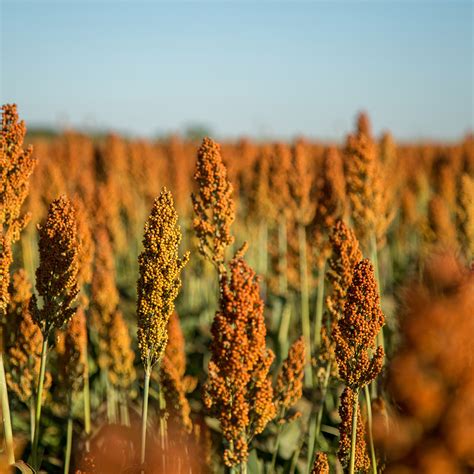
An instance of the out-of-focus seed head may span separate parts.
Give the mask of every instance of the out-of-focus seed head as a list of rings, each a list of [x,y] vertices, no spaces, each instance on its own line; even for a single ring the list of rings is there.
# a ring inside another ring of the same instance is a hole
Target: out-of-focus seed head
[[[189,252],[180,259],[178,253],[180,241],[182,237],[171,193],[164,188],[159,197],[155,201],[150,215],[145,225],[143,243],[144,249],[139,258],[139,276],[137,287],[138,344],[145,370],[151,370],[151,367],[160,361],[163,355],[168,338],[167,329],[168,320],[174,310],[174,302],[181,286],[180,273],[189,259]]]
[[[331,147],[327,151],[324,156],[322,172],[317,184],[317,203],[314,217],[310,224],[310,234],[318,253],[318,261],[319,267],[322,263],[321,260],[326,259],[327,255],[330,251],[330,244],[328,240],[329,233],[337,221],[344,218],[346,204],[345,203],[346,199],[345,180],[342,159],[338,151],[335,147]]]
[[[53,328],[62,328],[76,312],[72,305],[79,292],[77,277],[79,268],[78,260],[79,246],[77,234],[77,227],[74,207],[66,196],[61,196],[50,204],[46,220],[39,228],[39,254],[40,262],[36,274],[36,287],[38,294],[43,300],[43,307],[39,309],[35,294],[31,300],[31,309],[34,318],[46,338]]]
[[[222,160],[220,152],[220,145],[206,136],[203,141],[198,151],[196,169],[194,178],[198,186],[198,192],[192,194],[192,199],[195,216],[193,223],[194,229],[199,240],[199,249],[202,255],[209,260],[221,270],[225,260],[225,249],[232,244],[234,240],[230,228],[235,218],[235,206],[232,196],[233,188],[227,177],[227,172]]]
[[[457,198],[457,211],[456,215],[459,233],[459,238],[463,252],[468,259],[474,259],[474,177],[466,173],[465,173],[460,176]]]
[[[291,199],[290,204],[293,216],[299,225],[307,225],[311,220],[314,214],[315,208],[311,198],[311,191],[313,184],[314,174],[311,168],[309,147],[302,141],[298,141],[294,146],[292,152],[292,164],[288,178],[290,195]]]
[[[160,366],[160,381],[164,392],[166,403],[166,409],[170,417],[170,421],[178,430],[178,432],[189,433],[192,431],[192,423],[190,417],[190,406],[185,394],[186,390],[183,378],[179,373],[177,368],[169,358],[165,355]]]
[[[326,454],[322,452],[317,452],[316,454],[314,463],[312,469],[311,474],[329,474],[330,470],[329,469],[329,464],[328,459]]]
[[[388,170],[377,156],[377,146],[371,135],[369,121],[366,114],[360,114],[357,121],[357,133],[348,136],[345,148],[345,159],[347,183],[347,191],[352,210],[351,216],[358,239],[364,246],[368,247],[371,237],[376,238],[377,242],[384,243],[387,229],[394,218],[393,193],[389,192],[389,187],[385,185],[391,180],[392,188],[394,188],[393,177],[389,175]]]
[[[94,242],[92,235],[89,218],[83,201],[77,194],[73,200],[73,205],[76,212],[77,230],[79,245],[78,260],[79,264],[78,277],[78,284],[80,288],[91,283],[93,271],[94,246]],[[87,301],[83,301],[84,306],[87,306]],[[80,295],[85,299],[85,296]]]
[[[285,359],[278,375],[275,390],[275,402],[277,413],[281,413],[282,411],[293,407],[302,396],[303,386],[304,368],[306,360],[304,339],[300,336],[292,345],[289,350],[288,357]]]
[[[57,335],[56,348],[58,355],[59,369],[60,379],[64,389],[71,394],[76,393],[82,388],[85,376],[87,376],[88,369],[87,354],[87,337],[86,316],[82,307],[80,307],[74,317],[70,319],[64,331],[59,331]]]
[[[433,195],[428,204],[428,224],[429,228],[427,234],[427,239],[429,243],[433,243],[444,246],[448,248],[454,248],[456,245],[456,231],[449,207],[446,202],[439,194]]]
[[[40,362],[43,338],[40,330],[33,320],[29,308],[29,301],[31,297],[31,286],[24,270],[19,270],[13,276],[10,286],[10,300],[7,311],[6,325],[4,333],[7,373],[6,377],[9,389],[25,402],[29,401],[35,391],[40,369]],[[46,371],[44,390],[47,391],[51,383],[51,374]]]
[[[184,376],[186,365],[185,342],[178,314],[175,311],[170,317],[168,323],[168,342],[165,351],[166,355],[172,363],[180,377]]]
[[[360,388],[374,380],[382,368],[384,353],[383,348],[379,346],[371,359],[369,352],[375,348],[375,341],[377,335],[384,324],[384,316],[380,307],[380,300],[373,267],[368,259],[363,259],[355,266],[352,281],[347,293],[343,316],[338,322],[334,329],[334,337],[336,345],[336,358],[340,375],[346,384],[353,389]]]
[[[474,347],[471,340],[474,329],[474,272],[451,253],[438,253],[431,256],[424,269],[421,281],[415,280],[408,283],[403,295],[400,318],[400,347],[389,367],[387,388],[393,404],[388,411],[388,420],[374,418],[374,430],[376,437],[384,447],[388,473],[409,472],[468,472],[472,464],[474,449],[474,428],[473,424],[474,402],[474,366]]]
[[[109,334],[106,354],[107,356],[107,374],[112,385],[120,389],[126,390],[130,388],[136,377],[136,372],[134,366],[135,353],[133,351],[131,338],[128,326],[122,314],[118,309],[111,314],[111,318],[108,333]]]

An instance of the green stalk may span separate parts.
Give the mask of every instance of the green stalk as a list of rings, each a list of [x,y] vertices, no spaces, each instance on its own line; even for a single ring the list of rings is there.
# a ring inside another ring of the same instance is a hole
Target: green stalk
[[[291,306],[292,306],[290,301],[285,301],[282,305],[282,312],[280,320],[280,325],[278,333],[278,340],[280,349],[279,353],[279,357],[280,361],[284,359],[288,352],[288,347],[289,345],[288,340],[288,336],[291,319]]]
[[[312,350],[311,349],[310,323],[309,310],[309,290],[307,264],[306,239],[306,233],[305,228],[301,223],[298,227],[299,251],[300,276],[301,284],[300,294],[301,298],[301,313],[302,331],[307,347],[306,353],[305,378],[306,385],[312,386],[312,370],[309,363],[311,359]]]
[[[275,468],[276,460],[279,448],[280,440],[282,429],[282,424],[278,424],[276,440],[271,462],[268,474],[274,474],[275,470]],[[277,420],[281,419],[284,415],[284,412],[279,414],[282,415],[278,417]]]
[[[142,466],[142,474],[146,473],[145,472],[144,467],[145,461],[146,443],[147,421],[148,405],[149,391],[151,368],[147,367],[145,370],[145,379],[143,401],[142,418],[141,441],[141,453],[140,462]]]
[[[71,411],[71,407],[70,405],[69,408],[69,412],[67,424],[67,440],[65,457],[64,470],[64,474],[69,474],[71,454],[72,443],[73,427],[73,420]],[[69,404],[71,405],[71,401],[70,399]]]
[[[42,398],[44,383],[48,341],[47,340],[47,335],[43,335],[43,340],[41,358],[40,371],[37,388],[36,399],[35,424],[34,436],[33,440],[32,451],[32,455],[33,467],[35,470],[39,470],[40,464],[38,457],[38,453],[39,437],[41,414],[42,404]]]
[[[245,461],[241,463],[240,468],[240,473],[243,474],[247,474],[247,462]]]
[[[115,391],[114,387],[110,383],[108,376],[106,380],[107,388],[107,405],[108,423],[113,424],[117,423],[117,403]]]
[[[359,390],[358,392],[358,388],[355,392],[354,399],[352,419],[351,447],[350,455],[349,474],[354,474],[355,462],[355,458],[357,431],[358,404],[358,396]]]
[[[35,425],[35,406],[33,397],[31,397],[30,400],[29,404],[30,406],[30,438],[32,441],[34,437]]]
[[[310,418],[308,438],[308,442],[307,457],[306,461],[307,465],[306,472],[310,472],[311,470],[313,454],[312,452],[312,448],[316,443],[316,431],[317,417],[312,413]]]
[[[84,385],[83,389],[84,403],[84,426],[86,437],[86,443],[85,445],[87,453],[90,447],[89,439],[91,431],[91,416],[90,393],[89,370],[87,369],[84,375]],[[86,348],[86,355],[87,353],[87,346]]]
[[[282,215],[280,221],[279,220],[278,235],[279,255],[280,265],[279,286],[280,294],[285,295],[288,291],[287,272],[287,238],[286,219],[284,215]]]
[[[380,299],[382,295],[382,288],[380,284],[379,270],[378,259],[377,245],[375,232],[372,232],[371,237],[371,256],[374,267],[375,276],[379,290]],[[376,341],[377,345],[385,349],[384,338],[383,327],[382,327],[376,337]],[[375,379],[371,384],[371,389],[373,398],[377,398],[377,382]]]
[[[380,280],[378,260],[377,244],[376,239],[375,233],[371,233],[371,257],[374,267],[375,276],[379,290],[380,295],[382,295],[382,289]],[[377,335],[377,345],[384,347],[384,342],[383,329],[382,327]]]
[[[321,403],[318,409],[316,421],[315,435],[314,444],[312,448],[311,456],[311,460],[313,460],[315,451],[316,453],[321,428],[322,418],[324,410],[328,388],[330,378],[331,368],[331,362],[328,362],[325,378],[323,384],[321,398]]]
[[[11,417],[10,413],[8,395],[3,358],[3,354],[4,353],[0,352],[0,382],[1,402],[3,419],[4,431],[6,450],[7,460],[9,465],[15,464],[13,435],[12,430]]]
[[[163,392],[162,387],[160,382],[158,389],[159,389],[159,398],[160,420],[160,433],[162,453],[163,472],[166,472],[166,451],[167,445],[166,426],[166,422],[164,414],[166,407],[166,403]]]
[[[368,429],[369,435],[370,453],[371,451],[372,468],[373,474],[377,474],[377,463],[373,439],[372,422],[372,418],[371,401],[369,389],[367,385],[364,387],[366,404],[367,413]]]
[[[319,273],[317,293],[316,306],[316,315],[314,329],[314,344],[315,350],[319,348],[321,341],[321,332],[323,312],[324,300],[325,269],[326,262],[324,261]]]
[[[258,266],[260,275],[262,275],[264,279],[267,275],[268,257],[268,228],[266,220],[262,219],[261,223],[259,227],[259,253],[258,257],[259,261],[259,265]],[[261,284],[262,292],[265,296],[266,293],[266,283],[263,278]]]
[[[127,400],[126,393],[122,390],[119,394],[120,403],[120,407],[121,423],[126,426],[130,426],[130,419]]]

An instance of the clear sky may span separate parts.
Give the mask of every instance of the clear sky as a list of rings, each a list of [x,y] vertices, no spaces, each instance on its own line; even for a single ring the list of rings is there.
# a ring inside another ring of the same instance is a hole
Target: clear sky
[[[368,110],[376,132],[389,128],[399,139],[425,138],[456,139],[473,128],[474,88],[473,2],[438,1],[368,2],[181,2],[58,1],[54,2],[1,0],[1,71],[0,94],[2,102],[16,102],[24,119],[32,125],[84,126],[118,130],[147,136],[181,130],[189,124],[204,124],[218,137],[234,137],[242,135],[288,138],[300,134],[312,137],[339,139],[352,127],[356,111]]]

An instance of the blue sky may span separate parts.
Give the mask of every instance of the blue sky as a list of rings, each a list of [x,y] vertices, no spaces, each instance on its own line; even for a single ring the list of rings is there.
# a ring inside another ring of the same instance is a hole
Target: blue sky
[[[376,133],[388,128],[400,139],[426,138],[455,139],[473,128],[473,56],[473,2],[429,2],[294,2],[154,2],[82,1],[33,2],[1,0],[1,50],[0,93],[2,102],[16,102],[26,123],[112,129],[148,136],[180,130],[190,124],[205,124],[217,137],[256,136],[289,138],[301,134],[312,137],[339,139],[352,127],[356,111],[363,109],[369,111]]]

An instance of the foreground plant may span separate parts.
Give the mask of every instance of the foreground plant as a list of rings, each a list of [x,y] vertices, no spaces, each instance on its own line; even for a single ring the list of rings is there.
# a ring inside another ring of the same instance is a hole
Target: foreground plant
[[[245,472],[250,442],[256,435],[262,432],[267,424],[275,415],[275,406],[273,402],[273,392],[269,372],[274,356],[273,352],[265,346],[266,329],[263,314],[263,302],[260,297],[258,280],[254,272],[239,254],[230,261],[230,273],[222,276],[220,283],[220,310],[216,313],[212,326],[211,358],[208,369],[209,373],[204,392],[204,404],[218,418],[225,442],[225,447],[223,455],[225,465],[229,467],[239,466],[241,472]]]
[[[30,301],[30,307],[33,317],[43,336],[40,371],[36,393],[35,427],[32,450],[32,459],[34,468],[39,468],[38,448],[44,379],[45,375],[48,340],[54,329],[60,329],[73,317],[75,310],[72,305],[79,292],[77,279],[78,271],[78,249],[77,228],[74,207],[67,197],[62,196],[50,204],[46,221],[39,228],[39,252],[40,262],[36,274],[36,287],[38,295],[42,298],[42,308],[39,307],[37,296],[33,295]]]
[[[369,461],[365,451],[365,441],[363,437],[363,425],[360,421],[359,392],[361,388],[366,388],[366,399],[370,400],[367,387],[379,374],[383,365],[384,351],[380,345],[375,349],[377,335],[384,324],[384,317],[380,307],[380,301],[373,267],[368,259],[363,259],[355,266],[352,281],[347,293],[343,316],[334,329],[334,337],[336,345],[336,358],[340,376],[347,386],[341,397],[340,413],[341,417],[339,455],[341,462],[349,464],[349,473],[353,474],[355,470],[368,469]],[[371,440],[372,467],[374,474],[378,473],[372,439]],[[369,418],[369,435],[371,438],[371,427]],[[367,403],[368,411],[371,403]],[[370,353],[375,350],[372,358]]]
[[[174,302],[177,296],[181,285],[180,274],[189,259],[189,252],[179,259],[179,245],[182,237],[171,193],[164,188],[154,203],[151,213],[145,225],[143,243],[144,249],[139,258],[139,278],[137,284],[137,290],[138,344],[145,373],[144,395],[142,417],[141,446],[141,462],[143,470],[145,459],[148,401],[150,378],[153,367],[161,362],[166,346],[168,338],[167,325],[170,317],[174,310]]]
[[[32,157],[32,148],[23,149],[23,142],[26,131],[24,121],[19,121],[16,106],[11,104],[2,106],[2,127],[0,135],[0,323],[3,331],[9,297],[10,267],[13,261],[12,245],[19,239],[20,233],[29,220],[29,214],[21,214],[21,209],[29,191],[29,180],[37,161]],[[15,463],[13,445],[13,438],[8,397],[3,358],[3,336],[0,332],[0,393],[7,459],[9,464]]]

